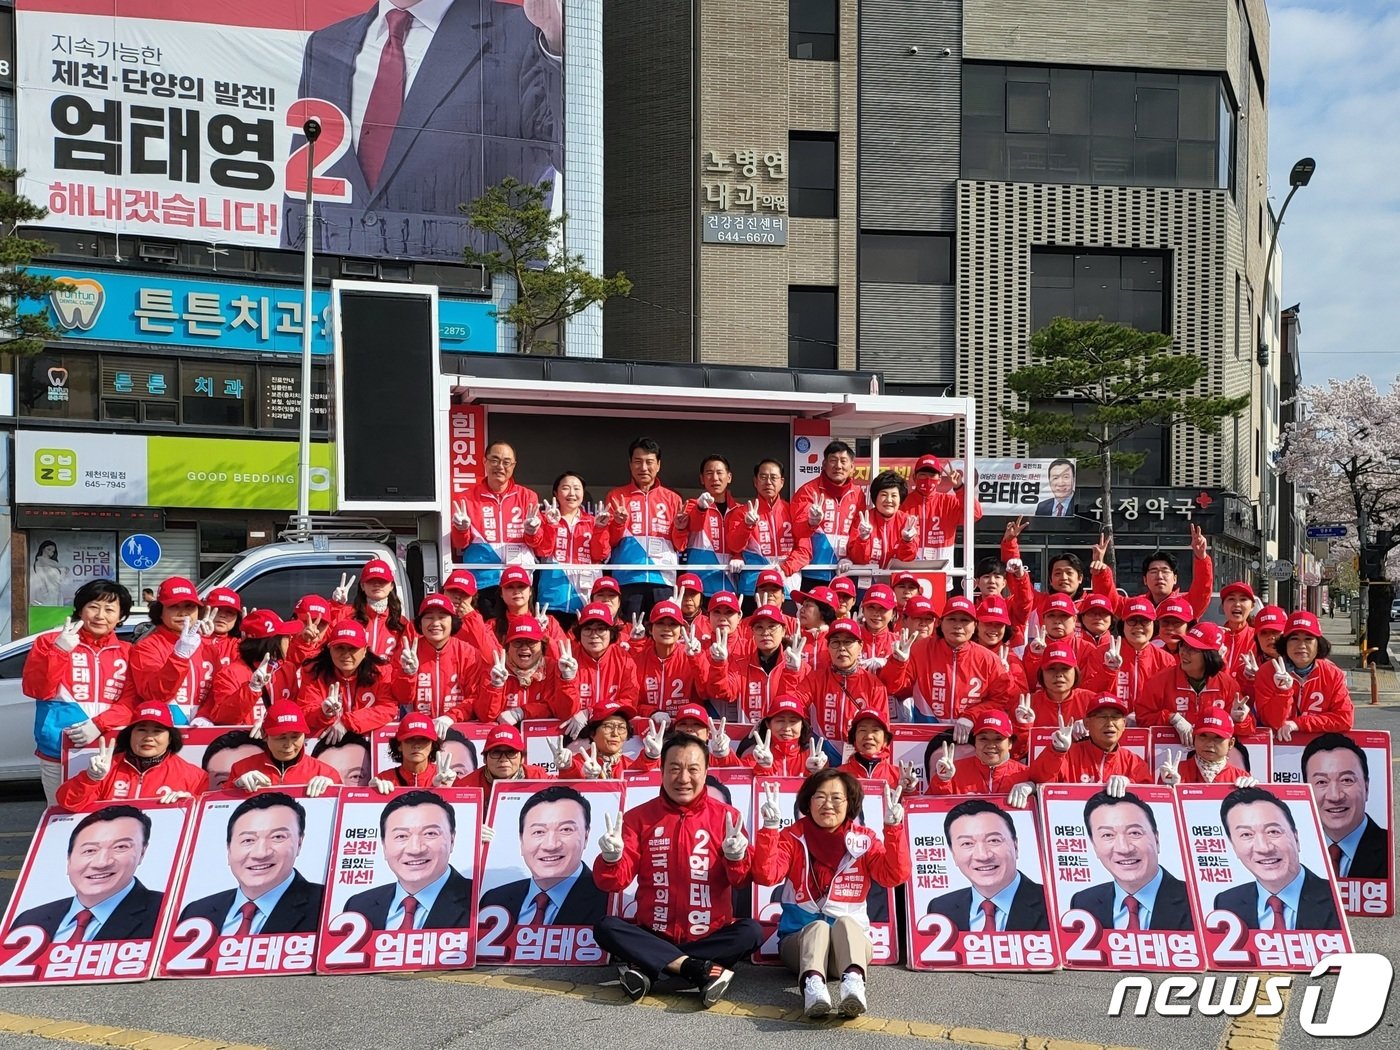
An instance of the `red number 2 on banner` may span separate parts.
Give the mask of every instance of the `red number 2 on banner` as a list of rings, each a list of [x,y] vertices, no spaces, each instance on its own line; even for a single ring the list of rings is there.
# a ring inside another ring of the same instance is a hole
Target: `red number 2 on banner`
[[[321,175],[346,153],[351,141],[349,119],[339,108],[325,99],[298,99],[289,107],[286,117],[286,125],[300,132],[307,120],[314,117],[320,122],[322,130],[314,148],[315,172],[313,176],[313,195],[318,200],[351,202],[351,189],[346,179]],[[304,196],[306,189],[306,151],[311,146],[304,141],[287,160],[285,184],[287,193],[295,197]]]

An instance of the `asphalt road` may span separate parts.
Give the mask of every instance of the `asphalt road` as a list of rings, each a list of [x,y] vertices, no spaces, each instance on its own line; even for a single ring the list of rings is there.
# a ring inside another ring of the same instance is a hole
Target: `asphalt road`
[[[596,968],[482,969],[451,974],[151,982],[137,985],[7,988],[0,995],[0,1050],[47,1050],[100,1045],[146,1050],[202,1050],[248,1046],[290,1050],[504,1047],[565,1048],[593,1045],[619,1050],[691,1045],[712,1049],[753,1047],[761,1042],[783,1047],[896,1048],[918,1041],[944,1046],[1073,1050],[1132,1046],[1154,1050],[1268,1050],[1326,1044],[1305,1034],[1297,1023],[1301,993],[1296,990],[1282,1018],[1110,1018],[1105,1015],[1116,973],[919,974],[896,967],[876,967],[870,982],[870,1014],[856,1022],[800,1020],[795,983],[782,969],[745,967],[731,989],[730,1001],[703,1013],[690,993],[655,995],[634,1006],[609,982],[616,971]],[[0,900],[7,900],[43,801],[35,790],[0,794]],[[1400,959],[1400,918],[1351,921],[1358,950]],[[1400,1048],[1400,993],[1394,993],[1379,1027],[1351,1045]],[[1357,727],[1400,731],[1400,706],[1358,707]],[[1396,791],[1399,765],[1389,771]]]

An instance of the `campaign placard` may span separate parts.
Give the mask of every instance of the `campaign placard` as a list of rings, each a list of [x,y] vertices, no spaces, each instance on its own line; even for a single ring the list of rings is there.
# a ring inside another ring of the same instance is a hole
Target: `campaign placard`
[[[317,953],[318,973],[352,973],[471,968],[475,964],[476,894],[481,796],[478,788],[403,788],[385,796],[374,790],[341,789],[331,863],[329,888],[323,909]]]
[[[606,956],[594,938],[593,926],[606,915],[615,914],[614,901],[594,884],[592,865],[596,859],[605,816],[615,818],[623,812],[624,786],[621,781],[545,781],[498,782],[493,789],[489,810],[490,841],[484,847],[479,885],[478,960],[495,965],[569,964],[602,965]]]
[[[157,961],[156,946],[169,910],[170,891],[183,863],[191,812],[187,805],[162,805],[151,798],[100,803],[73,813],[52,806],[43,814],[0,929],[0,984],[68,984],[141,981],[150,978]]]
[[[897,962],[894,889],[871,884],[866,904],[872,948],[872,965],[890,965]],[[779,962],[778,929],[786,883],[773,887],[761,886],[755,882],[752,887],[752,913],[762,924],[764,939],[751,957],[753,963],[773,965]],[[762,818],[759,812],[765,785],[778,785],[781,812],[780,830],[787,828],[800,817],[796,807],[797,795],[804,781],[800,778],[759,778],[752,781],[750,808],[740,810],[751,815],[750,828],[760,827]],[[884,781],[861,780],[863,803],[855,818],[856,822],[872,829],[881,839],[890,829],[885,826]],[[895,833],[903,833],[902,828],[895,828]]]
[[[1263,783],[1272,780],[1273,756],[1273,736],[1271,732],[1265,731],[1236,738],[1234,747],[1229,751],[1229,762]],[[1158,726],[1151,728],[1151,758],[1150,765],[1155,775],[1164,760],[1170,756],[1181,756],[1183,764],[1192,762],[1192,748],[1182,744],[1175,730],[1170,727]]]
[[[258,976],[313,973],[316,966],[316,945],[337,803],[334,791],[315,799],[306,796],[304,787],[285,787],[246,794],[230,791],[202,796],[196,803],[189,858],[178,884],[171,913],[175,916],[161,943],[157,976],[171,978]]]
[[[927,796],[907,799],[905,822],[911,850],[912,876],[906,891],[906,930],[909,967],[918,970],[1054,970],[1061,965],[1061,954],[1049,921],[1049,902],[1037,816],[1033,809],[1015,810],[1005,806],[1004,798],[988,796]]]
[[[1311,788],[1304,785],[1263,784],[1241,789],[1228,785],[1181,785],[1175,788],[1188,838],[1188,852],[1203,916],[1208,970],[1241,970],[1310,971],[1323,956],[1352,951],[1352,941],[1336,888],[1327,876],[1327,858]]]
[[[1184,840],[1173,789],[1163,786],[1133,785],[1123,796],[1114,799],[1101,785],[1044,785],[1040,793],[1043,833],[1047,849],[1052,921],[1066,967],[1143,971],[1203,970],[1205,962],[1194,883],[1185,880]]]
[[[1151,730],[1147,728],[1128,727],[1124,729],[1119,741],[1119,747],[1148,762],[1151,751]],[[1055,731],[1056,727],[1036,726],[1030,732],[1028,761],[1033,764],[1047,748],[1051,747],[1051,738]]]
[[[1344,733],[1294,734],[1288,743],[1274,743],[1273,781],[1277,783],[1305,783],[1313,789],[1330,865],[1347,914],[1379,917],[1395,914],[1395,874],[1392,862],[1394,814],[1392,792],[1390,734],[1385,731],[1350,730]]]

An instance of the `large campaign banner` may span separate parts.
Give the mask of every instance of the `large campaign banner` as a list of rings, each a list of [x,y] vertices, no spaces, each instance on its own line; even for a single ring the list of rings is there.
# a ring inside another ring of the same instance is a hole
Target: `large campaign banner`
[[[563,3],[527,4],[496,0],[452,0],[425,16],[363,0],[308,0],[294,5],[267,0],[219,0],[193,5],[166,0],[19,0],[16,13],[18,165],[28,170],[18,189],[49,210],[48,223],[62,227],[265,247],[300,247],[303,242],[303,203],[310,160],[316,213],[315,248],[353,255],[459,259],[471,235],[460,208],[509,175],[524,183],[559,182],[563,169]],[[312,117],[321,129],[310,159],[301,128]]]
[[[1003,459],[977,458],[975,480],[977,499],[985,514],[1003,516],[1046,514],[1055,515],[1055,501],[1068,501],[1072,507],[1077,462],[1067,459]],[[880,471],[893,470],[911,482],[917,457],[880,457]],[[858,457],[855,462],[855,479],[865,485],[871,480],[871,463],[868,457]],[[965,460],[952,459],[948,461],[954,468],[965,471]]]

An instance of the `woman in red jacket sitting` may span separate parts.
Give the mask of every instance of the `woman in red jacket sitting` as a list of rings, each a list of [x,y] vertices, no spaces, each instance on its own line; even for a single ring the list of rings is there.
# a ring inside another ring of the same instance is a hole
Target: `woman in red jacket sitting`
[[[1304,611],[1291,614],[1278,645],[1282,655],[1258,671],[1255,681],[1255,699],[1260,722],[1273,730],[1280,741],[1288,743],[1294,733],[1346,732],[1353,727],[1354,711],[1344,672],[1330,660],[1330,641],[1323,636],[1317,616]]]
[[[155,798],[164,803],[173,803],[199,795],[207,789],[207,776],[200,768],[178,757],[183,742],[180,732],[174,728],[168,704],[143,704],[136,710],[132,724],[121,730],[114,742],[101,741],[89,760],[88,769],[64,782],[58,789],[55,801],[65,809],[76,810],[90,803],[115,799]]]
[[[912,793],[918,782],[917,775],[911,766],[907,771],[900,768],[892,759],[891,746],[893,738],[886,715],[877,709],[868,709],[860,712],[853,718],[847,736],[847,742],[854,750],[848,760],[837,768],[860,779],[883,780],[892,787],[902,787],[905,792]]]
[[[453,787],[458,777],[452,767],[450,756],[441,750],[439,737],[433,719],[422,713],[410,713],[401,720],[388,746],[391,757],[398,765],[378,773],[370,783],[380,794],[388,794],[401,787],[429,788],[434,787]]]
[[[802,777],[826,768],[828,761],[819,737],[813,734],[805,713],[806,709],[802,701],[790,694],[775,698],[766,717],[758,724],[745,745],[749,749],[739,757],[752,766],[755,776]]]

